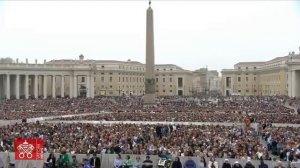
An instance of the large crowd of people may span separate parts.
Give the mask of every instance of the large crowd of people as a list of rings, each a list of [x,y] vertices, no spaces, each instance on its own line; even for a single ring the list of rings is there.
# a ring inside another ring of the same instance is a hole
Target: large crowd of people
[[[269,97],[265,98],[251,97],[246,98],[242,97],[234,97],[230,99],[226,99],[219,97],[211,99],[210,98],[184,97],[161,97],[157,99],[157,104],[153,106],[144,107],[142,97],[131,96],[131,97],[122,96],[120,97],[98,97],[93,99],[87,98],[79,98],[73,99],[66,98],[48,99],[8,100],[1,105],[0,112],[0,119],[8,120],[50,116],[56,116],[60,114],[90,113],[103,111],[114,112],[155,112],[159,113],[176,112],[184,112],[205,113],[209,114],[217,112],[226,113],[232,113],[228,120],[233,120],[237,117],[234,116],[235,113],[271,114],[276,114],[270,117],[276,120],[277,118],[277,114],[287,114],[287,119],[288,118],[294,118],[288,115],[294,113],[294,111],[283,106],[284,97]],[[210,117],[212,121],[218,120],[218,117]],[[225,122],[226,120],[221,120]]]
[[[63,146],[70,152],[79,154],[93,152],[114,154],[112,153],[131,154],[162,155],[179,156],[209,156],[235,158],[240,159],[250,157],[255,159],[262,154],[268,160],[268,153],[260,142],[254,129],[245,130],[238,126],[191,126],[187,126],[181,125],[177,126],[167,125],[138,125],[132,124],[122,125],[124,124],[109,125],[75,124],[61,124],[39,123],[25,123],[2,127],[0,130],[1,140],[0,151],[14,151],[13,140],[16,138],[45,138],[45,152],[59,152]]]
[[[42,122],[32,123],[22,123],[0,127],[0,151],[14,151],[14,138],[45,138],[45,152],[59,152],[63,149],[72,154],[94,153],[99,154],[133,154],[156,155],[164,157],[188,156],[233,158],[238,159],[270,159],[270,154],[277,155],[283,160],[300,160],[300,140],[299,127],[273,127],[272,123],[300,124],[300,115],[293,109],[288,108],[283,105],[287,103],[292,106],[297,104],[298,100],[285,97],[223,97],[219,96],[211,97],[159,97],[156,101],[156,105],[143,107],[143,97],[129,96],[119,97],[75,98],[12,100],[5,101],[0,108],[0,120],[11,120],[41,117],[56,116],[55,120],[61,120],[61,123]],[[62,120],[132,121],[169,121],[170,125],[125,124],[99,125],[78,123],[66,124]],[[196,122],[245,123],[245,127],[241,126],[203,125],[172,125],[172,122]],[[255,129],[246,124],[252,122],[259,123],[261,129]],[[68,114],[86,114],[88,113],[96,113],[91,115],[84,115],[69,117],[59,117]],[[266,141],[267,146],[265,147],[261,138]]]
[[[110,113],[99,113],[92,115],[77,116],[56,118],[50,120],[78,120],[101,121],[156,121],[179,122],[222,122],[239,123],[243,123],[246,117],[251,118],[252,122],[262,123],[271,121],[273,123],[286,123],[287,120],[291,124],[300,124],[300,115],[293,113],[288,113],[284,114],[278,113],[259,113],[255,114],[251,113],[250,114],[234,112],[114,112]]]
[[[262,135],[263,139],[267,142],[268,148],[272,153],[274,155],[280,156],[279,157],[283,160],[288,161],[299,160],[300,162],[300,128],[298,127],[266,127],[266,128],[262,130]]]

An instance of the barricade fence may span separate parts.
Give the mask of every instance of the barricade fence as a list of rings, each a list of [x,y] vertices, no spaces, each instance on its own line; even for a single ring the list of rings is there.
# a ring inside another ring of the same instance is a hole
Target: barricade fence
[[[43,168],[46,162],[49,155],[49,153],[44,154],[44,160],[38,161],[19,161],[15,160],[15,153],[13,152],[0,152],[0,159],[4,166],[4,168],[11,168],[9,163],[13,163],[15,165],[14,168]],[[114,168],[113,163],[117,156],[116,154],[99,154],[97,155],[101,160],[101,168]],[[184,167],[185,162],[189,159],[190,159],[194,160],[197,165],[197,168],[199,167],[200,163],[200,157],[179,157],[182,164]],[[159,156],[155,155],[150,155],[150,160],[154,161],[153,162],[153,167],[156,168],[158,167]],[[228,158],[229,162],[232,165],[237,161],[244,167],[247,162],[247,160],[236,159],[232,159]],[[87,158],[87,154],[75,154],[77,160],[79,164],[83,163],[83,159]],[[265,164],[267,164],[269,168],[273,168],[277,165],[277,161],[264,161]],[[135,161],[137,156],[141,157],[141,162],[142,162],[146,159],[146,155],[129,155],[132,160]],[[218,167],[221,168],[224,162],[224,158],[215,158],[218,163]],[[251,163],[256,167],[254,168],[258,168],[260,164],[260,160],[251,160]],[[282,162],[283,166],[287,168],[288,168],[288,162]],[[128,155],[124,154],[121,154],[122,159],[124,160]],[[57,160],[58,159],[60,154],[55,152],[55,156]],[[206,162],[207,166],[210,158],[205,158]],[[296,167],[300,167],[300,163],[297,163]],[[71,154],[69,154],[70,160],[72,160]]]

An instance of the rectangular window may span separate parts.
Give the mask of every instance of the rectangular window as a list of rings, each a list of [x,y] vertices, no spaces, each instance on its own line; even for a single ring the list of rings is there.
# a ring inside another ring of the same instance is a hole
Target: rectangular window
[[[104,77],[101,77],[101,82],[104,82]]]
[[[156,82],[158,82],[158,78],[156,78]]]
[[[238,82],[241,82],[241,77],[238,77]]]
[[[248,77],[246,77],[246,81],[248,82]]]
[[[85,78],[83,76],[81,79],[81,82],[85,82]]]
[[[110,77],[110,82],[112,82],[112,77]]]
[[[230,87],[231,85],[231,77],[226,77],[226,87]]]
[[[180,76],[178,79],[178,87],[183,87],[183,80]]]

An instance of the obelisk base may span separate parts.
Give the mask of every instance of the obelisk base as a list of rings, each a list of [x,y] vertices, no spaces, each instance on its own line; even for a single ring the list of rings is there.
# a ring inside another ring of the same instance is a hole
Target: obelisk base
[[[144,96],[144,100],[143,105],[146,106],[155,106],[156,104],[155,98],[155,94],[145,94]]]

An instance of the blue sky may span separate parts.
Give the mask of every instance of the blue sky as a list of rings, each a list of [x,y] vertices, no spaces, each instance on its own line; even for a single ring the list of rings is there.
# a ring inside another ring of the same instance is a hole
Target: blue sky
[[[207,66],[212,69],[232,68],[235,63],[242,61],[263,61],[284,55],[293,50],[297,51],[300,44],[300,1],[212,1],[175,1],[171,2],[165,1],[154,1],[152,5],[154,12],[156,63],[169,63],[176,64],[186,69],[192,70]],[[31,63],[37,58],[40,63],[45,59],[78,59],[79,54],[84,54],[86,59],[106,59],[125,60],[129,59],[145,62],[145,35],[146,9],[149,4],[145,1],[63,1],[0,1],[0,57],[11,57],[23,60],[28,57]]]

